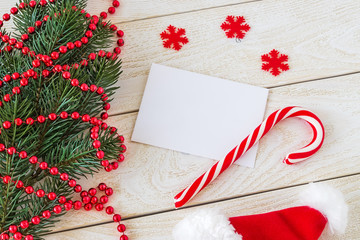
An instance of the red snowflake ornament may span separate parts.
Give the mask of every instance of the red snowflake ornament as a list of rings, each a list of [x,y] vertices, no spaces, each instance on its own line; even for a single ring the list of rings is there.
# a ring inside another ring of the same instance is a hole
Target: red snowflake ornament
[[[165,30],[160,34],[161,38],[163,41],[163,46],[166,48],[172,48],[177,51],[179,51],[182,47],[184,45],[188,43],[189,42],[187,37],[185,36],[186,32],[185,29],[181,28],[177,28],[171,25],[169,25],[166,30]]]
[[[225,22],[224,21],[221,25],[221,27],[225,32],[226,36],[229,38],[235,38],[242,39],[245,37],[245,33],[249,31],[250,30],[250,26],[246,23],[245,22],[245,18],[242,16],[227,16]]]
[[[267,71],[269,71],[272,75],[277,76],[283,71],[285,71],[289,70],[289,66],[286,62],[288,61],[288,55],[282,54],[281,54],[276,50],[274,49],[267,54],[262,55],[261,58],[264,63],[262,65],[262,70]]]

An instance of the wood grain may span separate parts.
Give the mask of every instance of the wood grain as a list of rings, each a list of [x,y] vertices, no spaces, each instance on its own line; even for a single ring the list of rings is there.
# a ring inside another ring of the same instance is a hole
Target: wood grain
[[[128,229],[127,233],[131,239],[142,240],[168,240],[172,239],[171,234],[173,227],[183,218],[197,209],[205,209],[214,208],[221,209],[228,217],[233,216],[255,214],[278,210],[299,205],[298,199],[298,195],[305,186],[299,186],[286,189],[278,190],[266,193],[230,200],[189,209],[185,209],[124,221]],[[326,182],[342,191],[349,206],[349,223],[345,234],[341,236],[336,236],[329,234],[329,231],[325,231],[319,240],[352,240],[359,239],[360,233],[360,219],[358,215],[360,211],[360,189],[359,187],[360,175],[329,181]],[[116,240],[120,237],[116,230],[116,225],[112,223],[93,227],[85,228],[73,231],[50,235],[45,238],[47,240],[56,240],[99,239]]]
[[[331,0],[310,1],[305,0],[291,1],[283,1],[269,0],[200,11],[120,24],[121,28],[125,31],[125,39],[126,45],[123,52],[124,72],[118,84],[121,88],[116,95],[110,113],[114,114],[137,110],[141,101],[151,63],[158,63],[191,71],[259,86],[271,87],[342,74],[359,71],[360,55],[360,41],[358,41],[360,34],[360,1],[344,0],[345,1]],[[267,72],[261,70],[261,55],[266,53],[275,48],[281,52],[289,55],[290,70],[276,77]],[[233,39],[227,39],[220,26],[227,15],[244,15],[251,28],[240,44]],[[190,42],[179,51],[163,48],[159,34],[170,24],[179,27],[185,28]],[[122,21],[115,16],[114,20]]]
[[[281,163],[283,157],[290,151],[305,145],[311,139],[311,130],[306,123],[298,119],[288,119],[279,124],[261,140],[256,162],[256,167],[252,169],[238,166],[231,167],[193,199],[188,205],[197,204],[255,193],[313,181],[337,177],[360,172],[360,154],[358,146],[360,139],[360,92],[359,83],[360,73],[350,76],[340,77],[276,88],[271,90],[266,115],[279,108],[291,105],[298,105],[314,111],[322,120],[325,126],[326,134],[325,141],[322,149],[310,159],[300,164],[289,166]],[[103,181],[114,188],[115,193],[109,202],[125,217],[132,217],[144,214],[173,209],[173,196],[212,165],[215,161],[138,143],[128,142],[136,119],[136,113],[117,116],[111,117],[109,123],[119,128],[125,135],[129,151],[126,156],[127,160],[121,165],[119,170],[109,173],[102,172],[87,180],[81,181],[86,189]],[[109,217],[95,211],[70,212],[63,217],[62,221],[54,230],[60,230],[108,221]],[[85,218],[87,221],[78,221]]]

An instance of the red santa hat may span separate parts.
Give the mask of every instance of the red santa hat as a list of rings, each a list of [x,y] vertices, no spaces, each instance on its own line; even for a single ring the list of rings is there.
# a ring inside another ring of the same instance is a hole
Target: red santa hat
[[[228,218],[220,213],[220,211],[212,209],[201,210],[191,214],[176,225],[173,232],[173,236],[174,240],[274,240],[317,240],[320,236],[325,228],[329,228],[332,233],[342,234],[346,230],[348,209],[341,192],[325,184],[319,183],[315,184],[309,184],[305,190],[301,193],[300,198],[303,201],[301,206],[289,208],[277,211],[261,214],[245,216],[240,216]]]

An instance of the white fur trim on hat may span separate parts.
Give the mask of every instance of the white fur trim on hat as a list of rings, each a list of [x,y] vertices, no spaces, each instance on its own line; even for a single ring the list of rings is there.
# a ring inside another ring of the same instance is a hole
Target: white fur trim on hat
[[[242,239],[241,235],[237,234],[234,228],[231,224],[228,218],[217,210],[211,209],[206,209],[202,210],[199,210],[193,213],[186,217],[176,225],[173,231],[173,236],[174,240],[185,240],[183,239],[192,240],[240,240]]]
[[[330,229],[332,233],[343,234],[345,231],[348,219],[348,207],[341,192],[326,184],[322,183],[310,183],[304,191],[300,195],[301,203],[305,205],[315,209],[319,211],[327,218]]]

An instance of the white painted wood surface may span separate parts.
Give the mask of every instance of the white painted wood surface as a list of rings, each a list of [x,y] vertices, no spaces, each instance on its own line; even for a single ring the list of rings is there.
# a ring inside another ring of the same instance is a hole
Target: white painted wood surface
[[[324,235],[321,240],[329,239],[360,240],[360,192],[359,188],[360,164],[360,70],[360,1],[347,0],[289,1],[265,0],[260,1],[234,0],[193,1],[155,0],[121,0],[120,10],[109,18],[116,22],[125,32],[125,46],[123,52],[123,73],[118,84],[120,88],[113,102],[109,124],[118,127],[126,136],[128,149],[126,162],[120,165],[120,169],[109,174],[102,172],[92,178],[81,181],[86,188],[103,181],[114,187],[115,193],[109,202],[126,218],[134,218],[126,221],[129,236],[135,240],[170,239],[171,228],[190,211],[202,204],[211,207],[216,206],[222,209],[230,216],[265,212],[293,206],[297,193],[303,187],[296,185],[321,180],[334,179],[329,182],[343,191],[350,206],[350,226],[343,237],[331,237]],[[325,145],[314,157],[303,163],[291,166],[282,165],[281,161],[287,152],[302,146],[310,139],[311,131],[302,120],[290,119],[280,124],[261,141],[255,169],[233,166],[189,203],[195,208],[174,211],[172,197],[196,177],[211,166],[214,161],[141,144],[129,142],[150,67],[153,62],[245,83],[271,88],[266,115],[279,108],[290,105],[300,105],[314,111],[323,120],[326,130]],[[54,230],[63,232],[47,236],[45,240],[110,239],[119,239],[114,223],[70,231],[65,231],[72,228],[104,223],[110,220],[104,213],[80,211],[67,213]],[[261,70],[260,56],[274,48],[289,55],[290,70],[277,77]],[[252,28],[240,43],[226,38],[220,26],[227,15],[243,15]],[[163,48],[159,34],[170,24],[185,28],[190,42],[179,52]],[[111,0],[89,0],[89,12],[97,13],[107,8]],[[0,13],[8,12],[17,0],[1,2]],[[215,204],[205,204],[213,201],[220,201]],[[147,217],[139,217],[145,214],[152,214]]]
[[[198,207],[197,209],[203,209],[214,208],[221,209],[228,217],[243,215],[256,214],[278,210],[299,205],[298,199],[298,195],[305,186],[299,186],[290,188],[272,191],[267,193],[257,194],[252,196],[244,197]],[[129,230],[128,233],[130,239],[153,240],[167,240],[172,239],[171,234],[173,227],[183,218],[195,210],[193,207],[188,209],[182,209],[177,211],[165,213],[124,221]],[[355,240],[359,239],[359,233],[360,219],[358,216],[360,209],[360,189],[358,184],[360,180],[360,176],[358,176],[347,177],[326,182],[342,191],[349,206],[349,216],[351,220],[349,223],[345,234],[339,237],[329,234],[329,231],[325,231],[319,240]],[[119,237],[114,229],[116,225],[112,223],[94,227],[84,228],[79,230],[62,233],[54,234],[47,236],[45,240],[62,240],[85,239],[98,239],[117,240]]]

